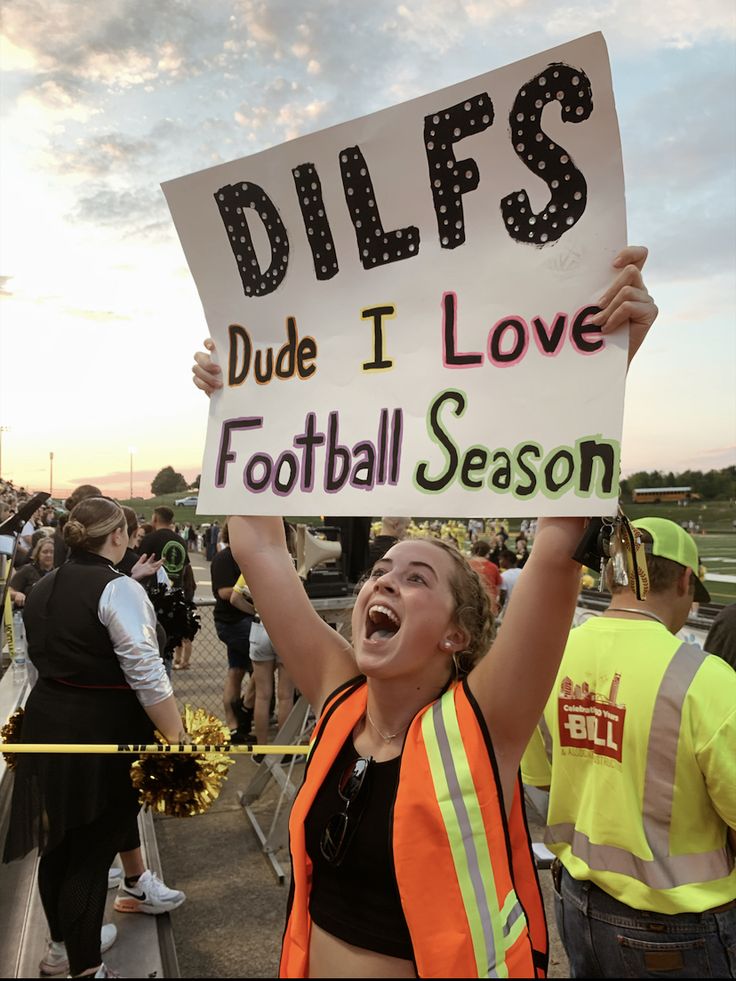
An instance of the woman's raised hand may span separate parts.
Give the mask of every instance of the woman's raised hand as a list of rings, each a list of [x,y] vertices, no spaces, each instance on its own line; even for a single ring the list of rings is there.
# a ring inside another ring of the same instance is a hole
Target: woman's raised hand
[[[130,575],[136,582],[156,574],[163,565],[163,558],[157,559],[153,553],[150,557],[144,553],[138,560],[132,569]]]
[[[642,270],[648,256],[647,248],[640,246],[627,246],[616,257],[613,264],[614,268],[620,271],[611,285],[597,301],[602,311],[594,317],[590,318],[590,322],[601,326],[603,334],[611,333],[626,322],[630,324],[628,359],[629,365],[642,344],[659,311],[647,289],[642,276]]]
[[[215,343],[208,337],[204,342],[205,351],[196,352],[194,356],[195,363],[192,368],[194,384],[208,396],[222,388],[222,375],[221,368],[212,359],[212,354],[215,350]]]

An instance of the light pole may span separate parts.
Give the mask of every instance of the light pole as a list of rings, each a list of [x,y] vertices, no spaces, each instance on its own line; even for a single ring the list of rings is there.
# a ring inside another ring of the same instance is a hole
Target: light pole
[[[2,475],[2,443],[3,433],[8,432],[11,427],[4,426],[0,426],[0,478]]]
[[[137,449],[133,446],[129,446],[129,488],[130,492],[129,496],[131,500],[133,497],[133,456]]]
[[[53,465],[54,455],[53,451],[49,451],[49,463],[50,477],[49,481],[50,491],[50,495],[53,499]]]

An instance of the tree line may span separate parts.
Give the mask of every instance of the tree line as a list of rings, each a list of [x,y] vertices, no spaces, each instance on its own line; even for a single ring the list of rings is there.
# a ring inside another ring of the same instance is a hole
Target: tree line
[[[730,466],[719,470],[700,471],[688,470],[676,473],[671,471],[641,471],[633,474],[622,480],[620,485],[622,500],[631,502],[633,490],[637,488],[652,488],[688,486],[704,500],[731,500],[736,498],[736,466]],[[193,488],[199,488],[200,475],[190,485],[181,473],[174,471],[173,467],[167,465],[158,472],[151,485],[151,492],[155,495],[180,492]]]
[[[722,469],[705,471],[688,470],[676,473],[671,471],[641,471],[630,475],[620,483],[621,496],[624,501],[631,501],[633,489],[640,488],[689,487],[704,500],[733,500],[736,496],[736,466],[730,466]]]
[[[154,496],[170,493],[175,493],[192,489],[199,489],[200,478],[199,474],[191,485],[182,474],[174,470],[171,465],[162,468],[154,478],[151,484],[151,491]]]

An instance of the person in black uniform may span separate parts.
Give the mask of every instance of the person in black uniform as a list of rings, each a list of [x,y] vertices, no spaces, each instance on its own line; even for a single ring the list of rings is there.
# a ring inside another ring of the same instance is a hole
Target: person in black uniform
[[[40,675],[27,700],[21,735],[23,743],[152,743],[155,726],[170,743],[187,738],[156,644],[155,613],[141,585],[114,568],[124,555],[128,540],[125,516],[118,504],[108,499],[92,497],[76,505],[64,529],[70,560],[38,583],[25,606],[24,617],[30,657]],[[111,976],[101,959],[101,932],[110,863],[123,844],[139,805],[130,778],[131,757],[87,754],[28,754],[18,758],[4,861],[22,857],[37,847],[41,856],[38,874],[39,890],[52,937],[40,966],[41,973]],[[114,941],[114,928],[106,927],[105,948]]]
[[[222,534],[226,547],[215,553],[210,567],[212,590],[215,600],[213,615],[217,636],[226,647],[228,666],[223,692],[223,703],[226,721],[229,726],[233,743],[244,743],[248,742],[253,716],[253,705],[254,689],[246,691],[245,700],[241,690],[246,673],[252,676],[252,665],[250,659],[250,634],[255,612],[251,604],[246,603],[244,609],[231,604],[230,598],[240,574],[240,570],[231,552],[227,527],[225,523]]]

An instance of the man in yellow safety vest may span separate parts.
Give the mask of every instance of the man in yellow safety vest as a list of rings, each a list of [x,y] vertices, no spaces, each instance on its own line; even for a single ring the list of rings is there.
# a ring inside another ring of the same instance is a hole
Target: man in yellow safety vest
[[[636,521],[647,555],[650,589],[645,601],[637,601],[628,587],[610,583],[613,598],[607,611],[572,630],[556,682],[535,739],[521,764],[525,784],[550,787],[546,844],[558,857],[553,867],[558,928],[569,957],[572,977],[736,977],[736,870],[734,866],[736,815],[736,672],[722,660],[676,638],[694,601],[707,602],[710,597],[698,577],[698,554],[694,539],[677,524],[660,517]]]

